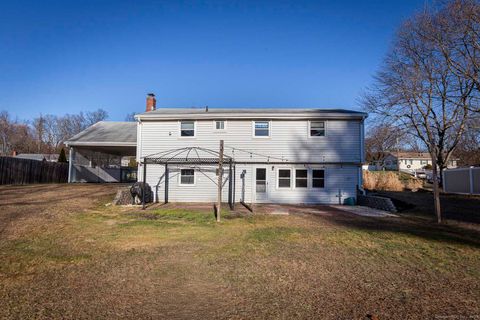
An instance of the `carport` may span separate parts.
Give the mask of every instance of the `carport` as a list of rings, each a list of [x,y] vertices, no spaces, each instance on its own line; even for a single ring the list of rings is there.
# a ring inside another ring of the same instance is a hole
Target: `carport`
[[[69,149],[69,183],[80,182],[95,182],[99,183],[110,182],[133,182],[137,180],[136,175],[137,171],[136,167],[129,165],[129,157],[134,158],[136,154],[137,126],[136,122],[107,122],[101,121],[79,133],[64,143]]]

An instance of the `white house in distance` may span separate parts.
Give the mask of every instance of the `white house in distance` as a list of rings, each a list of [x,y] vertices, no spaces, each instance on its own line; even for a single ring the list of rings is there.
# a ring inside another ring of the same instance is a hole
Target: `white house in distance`
[[[432,165],[432,161],[429,153],[421,152],[389,152],[379,160],[374,160],[369,163],[368,169],[374,171],[379,170],[412,171],[423,170],[427,166]],[[447,168],[457,168],[457,159],[453,159],[448,162]]]
[[[364,161],[364,120],[368,115],[357,111],[325,109],[231,109],[199,108],[156,108],[155,96],[151,93],[147,98],[147,112],[136,115],[136,159],[138,163],[138,180],[147,182],[153,189],[155,202],[215,202],[217,198],[218,165],[220,140],[224,141],[223,181],[222,198],[230,203],[242,201],[249,203],[334,204],[343,203],[346,198],[355,198],[362,179],[361,166]],[[100,141],[103,134],[109,135],[109,140],[114,140],[120,135],[108,133],[108,128],[104,123],[98,127],[99,132],[80,135],[71,143],[71,154],[75,154],[75,148],[82,148],[82,154],[88,154],[86,147],[95,147],[96,142],[90,141],[88,137]],[[105,138],[99,147],[102,152],[107,152]],[[118,130],[120,126],[112,125],[113,130]],[[117,140],[116,145],[123,145]]]

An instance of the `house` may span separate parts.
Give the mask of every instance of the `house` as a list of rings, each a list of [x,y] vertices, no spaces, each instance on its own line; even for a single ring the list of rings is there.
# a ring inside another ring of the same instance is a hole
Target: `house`
[[[200,108],[156,108],[155,95],[149,94],[147,98],[146,112],[135,116],[137,123],[122,123],[102,122],[91,127],[68,141],[72,161],[70,182],[81,181],[96,181],[97,170],[106,171],[105,163],[94,163],[95,153],[102,153],[104,157],[135,155],[138,166],[138,180],[147,182],[153,189],[155,202],[213,202],[217,200],[220,153],[220,140],[224,142],[222,182],[222,198],[230,203],[242,201],[249,203],[286,203],[337,204],[356,197],[358,187],[362,184],[361,165],[364,161],[364,121],[368,114],[356,111],[325,109],[230,109]]]
[[[335,204],[342,203],[347,198],[354,198],[361,183],[361,165],[364,160],[364,125],[365,113],[346,110],[312,109],[264,109],[160,108],[134,116],[137,120],[137,160],[140,164],[138,175],[154,188],[154,201],[195,202],[214,202],[217,198],[217,184],[220,140],[224,140],[224,161],[223,198],[233,202],[240,200],[249,203],[316,203]]]
[[[381,170],[396,170],[411,172],[423,170],[427,167],[432,165],[432,162],[430,154],[425,152],[388,152],[373,156],[367,156],[369,161],[368,169],[372,171]],[[454,158],[448,162],[447,168],[456,168],[457,166],[458,159]]]

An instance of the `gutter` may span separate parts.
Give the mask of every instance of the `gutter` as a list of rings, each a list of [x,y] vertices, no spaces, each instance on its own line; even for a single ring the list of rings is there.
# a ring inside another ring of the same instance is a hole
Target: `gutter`
[[[137,142],[92,142],[90,141],[86,142],[66,141],[65,144],[67,147],[74,146],[103,146],[120,147],[124,147],[122,146],[129,147],[135,147],[137,144]]]
[[[210,120],[225,119],[229,120],[234,119],[244,120],[261,119],[270,119],[275,120],[279,119],[284,120],[304,120],[315,119],[338,120],[363,120],[369,116],[366,114],[352,115],[326,114],[322,115],[314,114],[276,114],[272,113],[258,114],[236,114],[214,113],[210,113],[179,114],[150,114],[136,115],[135,119],[144,121],[163,120]]]

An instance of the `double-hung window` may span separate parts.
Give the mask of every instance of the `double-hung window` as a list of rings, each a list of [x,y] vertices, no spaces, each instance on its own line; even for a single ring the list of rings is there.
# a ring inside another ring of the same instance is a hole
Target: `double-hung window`
[[[194,137],[195,135],[195,122],[193,121],[181,121],[180,124],[180,136],[183,137]]]
[[[312,188],[324,188],[325,186],[325,170],[321,169],[313,169],[312,172]]]
[[[307,177],[308,179],[308,171],[305,169],[296,169],[295,174],[295,188],[307,188],[308,182]]]
[[[326,130],[324,121],[310,121],[310,131],[309,133],[310,137],[318,137],[325,136]]]
[[[257,137],[269,137],[270,135],[270,122],[268,121],[254,121],[254,136]]]
[[[224,120],[215,120],[214,123],[214,129],[219,131],[224,130],[226,129],[225,122]]]
[[[195,174],[194,169],[181,169],[180,172],[180,185],[194,185],[195,183]]]
[[[291,186],[291,169],[279,169],[278,172],[278,188],[290,188]]]

